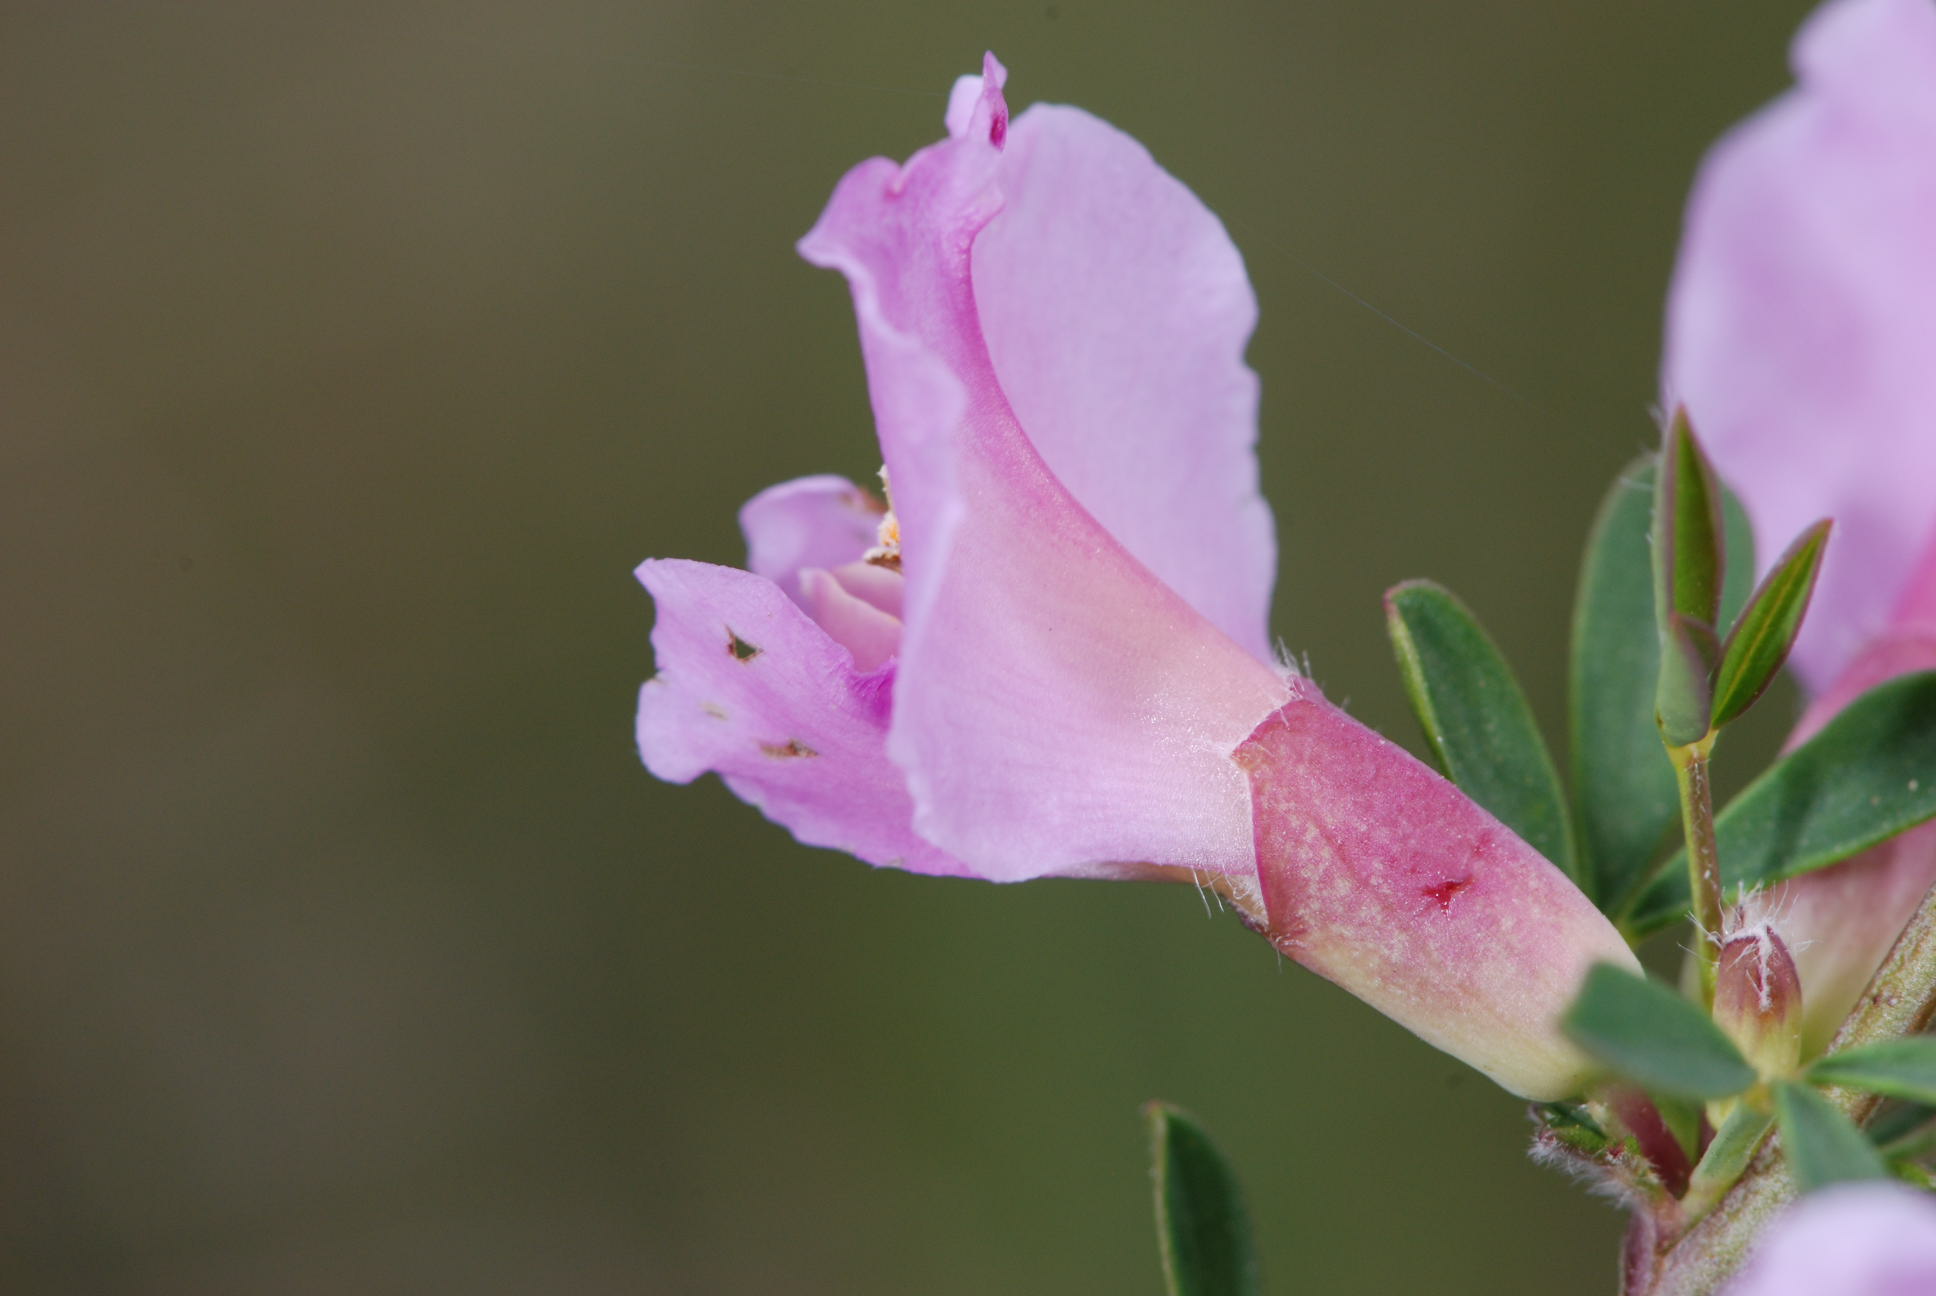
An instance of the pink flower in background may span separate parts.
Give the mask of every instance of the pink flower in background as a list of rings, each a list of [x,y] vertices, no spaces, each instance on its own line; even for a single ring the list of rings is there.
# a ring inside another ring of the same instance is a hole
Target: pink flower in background
[[[1241,259],[1217,219],[1128,136],[1076,108],[1038,105],[1011,122],[994,58],[950,96],[947,138],[901,165],[875,158],[848,173],[800,251],[849,279],[891,501],[829,476],[794,481],[760,494],[743,510],[750,572],[679,560],[648,560],[638,572],[659,607],[653,640],[661,673],[643,687],[637,733],[648,768],[675,782],[712,770],[802,840],[914,871],[1008,881],[1051,875],[1195,879],[1221,890],[1284,951],[1520,1093],[1556,1098],[1578,1088],[1586,1065],[1555,1025],[1592,961],[1634,962],[1623,940],[1564,875],[1435,773],[1326,703],[1315,687],[1272,659],[1267,625],[1276,554],[1255,464],[1257,380],[1241,358],[1257,312]]]
[[[1805,738],[1860,692],[1898,673],[1936,667],[1936,5],[1928,0],[1836,0],[1814,15],[1794,44],[1798,87],[1728,134],[1711,152],[1694,187],[1668,309],[1663,385],[1669,402],[1684,402],[1722,477],[1738,492],[1750,514],[1764,565],[1810,522],[1831,515],[1837,524],[1793,662],[1814,702],[1795,737]],[[1769,901],[1801,967],[1810,1046],[1818,1050],[1849,1009],[1936,875],[1936,830],[1927,827],[1896,839],[1852,862],[1790,883]]]
[[[1742,1273],[1724,1289],[1724,1296],[1927,1296],[1936,1290],[1936,1199],[1926,1192],[1893,1182],[1838,1185],[1808,1196],[1775,1220]]]

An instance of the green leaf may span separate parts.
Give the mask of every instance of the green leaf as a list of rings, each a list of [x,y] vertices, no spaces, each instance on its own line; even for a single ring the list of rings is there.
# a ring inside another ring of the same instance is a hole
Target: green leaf
[[[1653,524],[1656,622],[1664,631],[1672,613],[1711,625],[1717,620],[1722,592],[1724,535],[1719,484],[1693,432],[1684,409],[1677,409],[1663,439]]]
[[[1691,1175],[1688,1189],[1683,1198],[1683,1211],[1690,1224],[1709,1211],[1745,1171],[1773,1122],[1773,1115],[1756,1109],[1747,1102],[1739,1102],[1717,1130]]]
[[[1709,1017],[1671,988],[1604,962],[1591,968],[1581,992],[1562,1020],[1562,1030],[1582,1049],[1620,1075],[1658,1093],[1693,1099],[1729,1097],[1752,1086],[1757,1074]]]
[[[1936,671],[1898,676],[1858,697],[1806,743],[1771,766],[1716,817],[1716,831],[1726,896],[1834,864],[1936,815]],[[1634,905],[1626,926],[1642,936],[1684,916],[1688,907],[1686,869],[1676,857]]]
[[[1806,1193],[1834,1183],[1889,1178],[1887,1168],[1878,1152],[1854,1122],[1823,1095],[1798,1083],[1782,1082],[1774,1086],[1775,1107],[1783,1145],[1798,1185]]]
[[[1449,591],[1427,580],[1399,584],[1384,595],[1388,630],[1412,705],[1438,766],[1460,789],[1578,881],[1566,800],[1558,774],[1523,693],[1501,653],[1468,609]]]
[[[1936,1036],[1918,1036],[1892,1039],[1849,1048],[1820,1059],[1808,1069],[1807,1079],[1818,1086],[1831,1084],[1926,1104],[1936,1103]]]
[[[1714,688],[1713,725],[1718,728],[1740,715],[1761,695],[1784,663],[1801,624],[1816,581],[1832,522],[1823,519],[1803,532],[1787,549],[1755,591],[1741,617],[1728,634]]]
[[[1708,624],[1671,611],[1663,628],[1661,666],[1655,700],[1657,721],[1664,743],[1677,747],[1697,742],[1709,732],[1713,689],[1713,673],[1720,651],[1714,630]]]
[[[1258,1267],[1247,1214],[1236,1177],[1210,1138],[1193,1117],[1167,1104],[1152,1101],[1143,1108],[1151,1136],[1157,1232],[1169,1296],[1251,1296],[1259,1290]]]
[[[1583,561],[1573,618],[1569,689],[1570,763],[1581,846],[1581,873],[1596,882],[1592,893],[1605,910],[1619,913],[1648,875],[1648,864],[1680,816],[1675,777],[1656,724],[1655,699],[1659,669],[1659,635],[1654,612],[1650,538],[1655,455],[1647,455],[1624,470],[1606,496],[1592,529]],[[1729,621],[1744,601],[1753,580],[1754,550],[1746,513],[1731,494],[1725,497],[1727,574],[1722,615]]]

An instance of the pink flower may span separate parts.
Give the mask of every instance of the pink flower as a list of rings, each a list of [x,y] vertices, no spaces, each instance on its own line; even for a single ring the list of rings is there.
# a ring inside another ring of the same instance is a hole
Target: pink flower
[[[1777,1218],[1742,1272],[1724,1290],[1724,1296],[1927,1296],[1936,1290],[1936,1200],[1927,1193],[1894,1182],[1839,1185],[1808,1196]]]
[[[1684,402],[1720,473],[1742,495],[1765,564],[1811,521],[1831,515],[1837,524],[1793,663],[1815,699],[1795,738],[1805,738],[1863,690],[1901,672],[1936,667],[1936,7],[1927,0],[1835,0],[1816,13],[1796,40],[1793,57],[1800,85],[1731,132],[1710,152],[1695,186],[1668,308],[1663,387],[1670,402]],[[1936,877],[1936,837],[1925,827],[1853,861],[1786,886],[1769,901],[1801,969],[1811,1051],[1825,1044]]]
[[[1256,487],[1256,379],[1241,357],[1257,313],[1241,259],[1217,219],[1128,136],[1074,108],[1039,105],[1011,122],[993,56],[950,96],[946,139],[899,165],[877,158],[851,170],[800,247],[807,260],[842,271],[851,287],[891,501],[877,501],[841,478],[811,478],[768,489],[744,508],[750,572],[676,560],[648,560],[638,574],[659,605],[654,641],[661,672],[641,692],[638,739],[650,770],[678,782],[710,770],[805,841],[914,871],[1008,881],[1051,875],[1193,879],[1223,891],[1284,950],[1520,1092],[1558,1096],[1576,1087],[1585,1066],[1554,1026],[1591,960],[1632,958],[1611,927],[1553,866],[1413,758],[1338,712],[1271,655],[1267,621],[1275,564],[1272,519]]]

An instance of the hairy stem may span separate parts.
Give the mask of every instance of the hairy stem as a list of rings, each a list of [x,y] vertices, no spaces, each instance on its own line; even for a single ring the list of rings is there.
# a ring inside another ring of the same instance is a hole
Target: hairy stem
[[[1721,872],[1714,826],[1712,791],[1709,776],[1709,758],[1714,740],[1713,730],[1694,743],[1667,748],[1676,773],[1696,928],[1696,946],[1703,1006],[1712,1008],[1721,945],[1723,920]]]

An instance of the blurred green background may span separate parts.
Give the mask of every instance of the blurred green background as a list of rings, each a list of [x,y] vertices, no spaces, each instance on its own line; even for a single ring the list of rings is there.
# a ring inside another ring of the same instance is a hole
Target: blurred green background
[[[1063,883],[1001,888],[888,874],[797,845],[717,785],[659,786],[636,763],[630,725],[651,613],[628,572],[648,554],[739,561],[736,506],[776,479],[878,466],[845,288],[791,252],[845,167],[937,138],[947,86],[992,47],[1011,67],[1010,102],[1072,101],[1130,130],[1229,222],[1262,298],[1263,473],[1283,531],[1277,631],[1362,718],[1412,741],[1377,606],[1383,587],[1416,574],[1448,581],[1486,617],[1550,724],[1559,717],[1569,589],[1588,515],[1613,472],[1648,441],[1660,304],[1690,169],[1717,132],[1785,84],[1783,49],[1803,5],[1304,2],[1190,7],[1080,0],[965,5],[662,3],[3,4],[0,10],[0,589],[7,609],[0,707],[0,1290],[60,1293],[606,1292],[967,1293],[1158,1292],[1138,1103],[1159,1095],[1197,1111],[1245,1173],[1278,1293],[1611,1291],[1616,1214],[1525,1159],[1520,1105],[1172,888]]]

